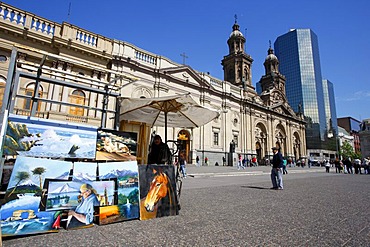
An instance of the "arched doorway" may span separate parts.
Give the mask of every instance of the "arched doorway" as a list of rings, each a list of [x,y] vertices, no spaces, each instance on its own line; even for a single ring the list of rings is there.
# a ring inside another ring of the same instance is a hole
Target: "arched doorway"
[[[182,130],[178,133],[177,140],[180,145],[179,146],[179,153],[182,152],[186,153],[185,154],[186,161],[188,164],[190,160],[191,162],[190,149],[190,133],[186,130]]]
[[[258,141],[256,144],[256,153],[257,157],[256,157],[259,162],[260,164],[261,162],[259,161],[261,161],[263,157],[262,156],[262,150],[261,145]]]
[[[286,137],[286,133],[284,127],[280,124],[279,123],[276,127],[275,133],[276,147],[278,147],[279,148],[282,155],[285,156],[287,155]]]
[[[260,122],[256,124],[255,129],[255,140],[257,159],[260,164],[264,164],[265,162],[265,156],[267,156],[268,155],[267,150],[267,133],[265,125],[262,123]]]

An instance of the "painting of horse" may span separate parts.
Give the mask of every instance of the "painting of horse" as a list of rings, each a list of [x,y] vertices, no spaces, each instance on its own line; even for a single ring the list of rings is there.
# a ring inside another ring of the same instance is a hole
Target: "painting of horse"
[[[140,219],[143,220],[155,218],[160,217],[178,215],[177,199],[175,191],[175,185],[174,166],[152,165],[139,165],[139,173],[140,193],[141,197],[140,202]]]

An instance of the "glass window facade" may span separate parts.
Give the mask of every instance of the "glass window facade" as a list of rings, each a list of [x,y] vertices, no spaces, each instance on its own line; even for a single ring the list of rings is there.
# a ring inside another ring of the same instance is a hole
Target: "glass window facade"
[[[323,79],[323,84],[324,102],[325,107],[326,123],[326,127],[329,133],[331,129],[336,135],[338,132],[337,117],[336,110],[335,99],[333,83],[332,83],[328,80]]]
[[[316,34],[309,29],[294,29],[283,35],[278,37],[274,44],[275,54],[279,60],[279,66],[281,74],[285,75],[286,79],[286,93],[289,103],[293,109],[297,112],[300,105],[308,123],[306,131],[306,140],[308,149],[321,149],[321,145],[325,138],[326,124],[323,87],[319,55],[318,40]]]

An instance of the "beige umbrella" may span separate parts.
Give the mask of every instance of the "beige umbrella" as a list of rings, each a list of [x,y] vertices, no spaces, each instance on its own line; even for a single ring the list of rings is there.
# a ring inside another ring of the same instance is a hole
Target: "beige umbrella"
[[[191,96],[190,93],[185,94],[154,98],[121,98],[120,117],[120,121],[125,120],[142,122],[146,123],[152,127],[155,126],[161,126],[165,127],[165,140],[167,143],[167,127],[176,127],[183,128],[198,127],[204,125],[219,116],[219,112],[215,110],[199,105]]]

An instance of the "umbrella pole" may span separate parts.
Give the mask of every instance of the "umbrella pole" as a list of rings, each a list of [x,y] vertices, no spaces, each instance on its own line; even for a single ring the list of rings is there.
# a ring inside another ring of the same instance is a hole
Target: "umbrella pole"
[[[167,143],[167,112],[163,113],[165,114],[165,143]]]

